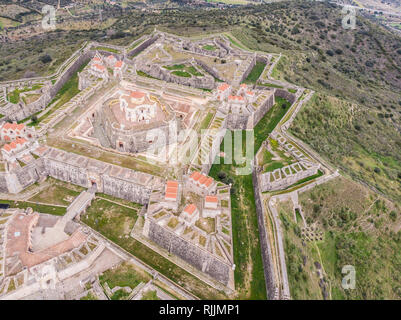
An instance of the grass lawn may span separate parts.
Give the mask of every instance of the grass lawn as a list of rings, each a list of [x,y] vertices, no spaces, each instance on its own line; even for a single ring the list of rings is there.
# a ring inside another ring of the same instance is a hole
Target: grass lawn
[[[227,164],[214,164],[211,169],[209,175],[218,180],[218,173],[222,171],[226,173],[232,180],[235,191],[231,198],[234,258],[234,263],[236,264],[235,275],[235,285],[239,293],[238,299],[266,299],[265,281],[261,256],[256,210],[252,179],[252,175],[235,175],[235,166]]]
[[[203,76],[203,74],[202,73],[198,71],[198,69],[191,65],[179,64],[174,64],[176,65],[164,66],[165,69],[173,71],[172,72],[172,74],[183,77],[199,76]]]
[[[263,142],[273,130],[288,110],[290,103],[286,99],[279,97],[275,97],[275,104],[265,115],[258,123],[254,128],[255,146],[255,153],[258,150]],[[281,107],[285,104],[285,108]]]
[[[128,51],[132,50],[142,43],[144,40],[139,40],[135,42],[128,48]]]
[[[293,203],[288,201],[280,204],[279,209],[280,218],[283,228],[283,239],[285,251],[288,278],[290,285],[291,298],[296,299],[323,299],[322,293],[319,284],[319,278],[316,273],[315,261],[320,261],[314,243],[308,242],[303,246],[300,235],[301,231],[300,226],[293,220]],[[304,260],[304,256],[308,258]]]
[[[249,50],[241,44],[239,43],[235,40],[234,39],[234,38],[227,34],[224,35],[229,39],[229,40],[232,44],[240,48],[240,49],[247,50]]]
[[[8,93],[7,97],[10,102],[16,104],[20,101],[20,94],[24,92],[27,92],[36,90],[41,88],[43,86],[38,84],[31,87],[30,88],[26,87],[23,89],[16,89],[9,93]]]
[[[284,164],[282,162],[278,161],[274,161],[270,163],[265,166],[263,172],[275,171],[273,170],[277,169],[285,167],[284,166]]]
[[[81,188],[74,188],[72,189],[68,188],[69,184],[61,182],[55,182],[49,186],[49,187],[30,198],[29,201],[38,202],[56,205],[62,205],[67,206],[72,202],[65,199],[70,196],[72,200],[79,195],[80,191],[77,191]]]
[[[301,242],[302,236],[294,221],[291,202],[280,203],[279,211],[284,231],[287,268],[292,298],[297,299],[323,299],[317,282],[315,262],[319,262],[323,267],[325,272],[324,276],[330,285],[326,287],[332,299],[401,299],[401,293],[398,289],[398,279],[401,275],[399,264],[399,254],[401,247],[401,237],[398,231],[401,221],[401,213],[393,203],[380,197],[369,189],[349,179],[339,177],[301,194],[299,200],[308,225],[314,224],[324,234],[323,239],[318,241],[307,241],[303,246]],[[355,267],[356,273],[356,285],[354,290],[343,290],[341,282],[344,275],[341,271],[345,265],[351,265]]]
[[[80,300],[98,300],[96,296],[93,295],[92,292],[90,292],[85,296],[80,298]]]
[[[140,210],[142,206],[143,205],[141,205],[137,203],[126,200],[119,198],[113,197],[113,196],[102,193],[98,193],[97,192],[96,197],[99,197],[107,199],[118,203],[123,205],[128,206],[136,210]]]
[[[248,76],[244,81],[244,83],[252,84],[256,83],[263,71],[266,65],[266,63],[258,61],[256,61],[256,63],[254,67],[252,69]]]
[[[149,78],[154,79],[158,79],[154,77],[153,77],[146,73],[142,71],[138,70],[137,69],[137,74],[140,76]]]
[[[116,268],[107,270],[103,274],[99,276],[99,280],[103,287],[106,282],[111,290],[115,287],[124,287],[129,286],[132,290],[142,282],[146,283],[153,277],[145,271],[140,269],[134,265],[128,262],[124,262]],[[114,293],[114,295],[110,298],[113,300],[119,300],[128,296],[130,294],[120,289]]]
[[[105,51],[118,54],[121,53],[119,50],[107,47],[96,47],[91,49],[94,50]]]
[[[177,71],[173,71],[172,74],[173,74],[180,77],[189,77],[187,78],[191,77],[191,74],[185,71],[175,70]]]
[[[203,129],[207,129],[209,126],[214,114],[213,112],[209,112],[206,116],[202,121],[200,127],[201,131]]]
[[[150,290],[146,291],[143,295],[141,300],[160,300],[162,299],[158,298],[156,290]]]
[[[89,62],[85,62],[71,77],[61,88],[53,99],[49,104],[50,107],[53,103],[57,101],[57,103],[48,111],[40,117],[36,121],[29,124],[27,124],[31,126],[36,125],[53,113],[59,108],[71,100],[75,96],[81,91],[78,88],[79,79],[78,78],[78,72],[81,72],[86,66]]]
[[[30,207],[35,211],[37,212],[50,214],[59,216],[63,216],[66,212],[66,207],[60,207],[48,205],[44,205],[33,203],[35,202],[23,201],[1,200],[0,199],[0,203],[7,204],[9,204],[11,208],[16,208],[25,209],[29,207]]]
[[[209,51],[214,51],[218,49],[213,45],[204,45],[202,48]]]

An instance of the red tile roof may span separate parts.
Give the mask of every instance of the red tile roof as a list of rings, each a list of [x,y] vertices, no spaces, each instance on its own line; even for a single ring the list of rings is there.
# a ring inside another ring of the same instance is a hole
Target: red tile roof
[[[7,129],[18,130],[22,130],[26,127],[25,126],[24,124],[10,123],[7,122],[3,125],[3,129],[9,130]]]
[[[201,185],[206,185],[204,186],[209,187],[212,183],[214,180],[214,179],[208,176],[204,175],[201,173],[197,171],[194,171],[190,176],[190,178],[194,180],[194,181],[198,181]]]
[[[22,138],[17,138],[16,140],[11,142],[12,143],[6,144],[3,147],[3,149],[9,152],[10,151],[17,148],[17,145],[24,145],[27,141],[26,139]]]
[[[218,198],[215,196],[206,196],[205,198],[205,202],[213,203],[217,203],[218,202]]]
[[[98,64],[94,64],[94,67],[102,71],[105,70],[105,66]]]
[[[130,96],[133,98],[140,99],[138,98],[143,98],[145,95],[145,93],[138,91],[131,91]]]
[[[227,89],[231,86],[226,83],[221,84],[218,88],[218,90],[223,91],[227,90]]]
[[[177,189],[179,188],[175,187],[168,187],[167,185],[166,192],[167,193],[177,193]]]
[[[167,181],[167,187],[178,187],[178,185],[179,185],[177,181],[174,181],[171,180]]]
[[[205,184],[206,180],[208,179],[207,176],[204,175],[203,174],[199,180],[200,185],[201,184]]]
[[[228,99],[231,100],[243,100],[245,99],[241,96],[229,96]]]
[[[117,61],[115,64],[115,68],[121,68],[123,64],[123,61]]]
[[[209,177],[208,177],[204,184],[206,187],[209,187],[212,183],[214,180],[213,178]]]
[[[168,180],[166,184],[165,195],[165,199],[177,199],[178,193],[178,187],[179,185],[177,181]]]
[[[175,199],[173,200],[177,199],[177,193],[166,193],[165,198],[166,199]]]
[[[194,213],[197,208],[194,204],[190,204],[186,206],[184,210],[184,212],[185,212],[191,215]]]
[[[4,150],[8,151],[8,152],[12,150],[12,149],[9,144],[5,144],[3,147]]]
[[[194,171],[190,176],[190,178],[194,180],[195,181],[199,180],[199,179],[202,175],[200,172],[196,171]]]

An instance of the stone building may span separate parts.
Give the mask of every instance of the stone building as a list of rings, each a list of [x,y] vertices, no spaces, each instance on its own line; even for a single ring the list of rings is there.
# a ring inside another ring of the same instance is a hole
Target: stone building
[[[184,223],[186,225],[184,226],[190,227],[194,225],[195,223],[199,218],[199,210],[196,206],[195,204],[188,204],[179,216],[179,221]]]
[[[29,140],[24,139],[26,138],[21,138],[19,137],[10,143],[6,144],[1,148],[1,152],[4,160],[11,162],[13,162],[17,160],[15,159],[21,158],[28,154],[39,146],[37,141]]]
[[[222,112],[228,114],[227,119],[227,126],[230,130],[241,129],[252,129],[274,104],[274,91],[268,90],[252,90],[245,84],[241,84],[234,94],[230,87],[222,85],[216,90],[215,95],[222,102],[219,108]],[[230,91],[230,95],[226,93]]]
[[[0,130],[0,140],[3,141],[8,142],[16,139],[17,138],[31,139],[35,137],[35,130],[33,126],[28,128],[25,124],[21,123],[21,124],[5,122],[1,127]]]
[[[185,186],[187,189],[199,194],[204,195],[214,194],[216,192],[217,182],[212,178],[197,171],[195,171],[185,178]]]
[[[214,196],[208,196],[210,195],[204,197],[204,206],[202,212],[202,217],[206,218],[211,217],[209,218],[214,218],[221,213],[221,209],[219,206],[219,201],[218,197]]]
[[[118,94],[118,100],[111,98],[104,102],[96,112],[94,122],[98,124],[107,140],[101,140],[100,142],[103,146],[113,148],[120,151],[134,153],[146,151],[165,146],[169,143],[170,133],[175,130],[179,131],[181,127],[181,122],[174,112],[169,106],[158,99],[157,97],[144,92],[132,91],[121,89]]]
[[[113,165],[100,161],[57,149],[44,146],[29,151],[34,154],[37,159],[33,159],[30,163],[22,167],[18,167],[7,172],[0,172],[0,192],[11,193],[18,193],[32,184],[48,176],[84,187],[88,188],[95,186],[97,192],[100,192],[117,197],[142,204],[147,204],[151,191],[155,186],[160,186],[162,182],[160,178],[144,173]]]
[[[164,188],[154,189],[151,193],[143,227],[141,231],[142,235],[201,271],[234,290],[233,263],[233,247],[231,232],[231,215],[229,186],[221,184],[218,191],[212,178],[206,176],[196,171],[189,183],[185,178],[182,190],[178,181],[167,181]],[[165,199],[172,200],[182,196],[183,200],[179,205],[177,210],[172,210]],[[207,186],[212,187],[208,190],[217,194],[211,196],[203,194],[207,191]]]

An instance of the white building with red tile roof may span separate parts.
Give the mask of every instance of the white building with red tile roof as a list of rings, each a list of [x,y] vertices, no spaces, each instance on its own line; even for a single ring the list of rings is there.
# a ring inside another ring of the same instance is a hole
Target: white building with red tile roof
[[[29,141],[24,138],[16,138],[15,140],[10,143],[6,144],[1,148],[1,152],[4,160],[11,162],[13,162],[18,158],[20,158],[30,153],[30,151],[36,149],[39,145],[37,141]]]
[[[119,60],[118,61],[117,60],[113,66],[113,76],[117,78],[122,78],[123,71],[126,69],[126,65],[123,61]]]
[[[143,92],[139,91],[132,91],[128,94],[121,92],[119,97],[120,105],[120,109],[125,113],[126,119],[132,122],[142,122],[147,123],[151,120],[155,118],[156,114],[157,103],[155,101],[151,101],[149,95]]]
[[[229,84],[225,83],[223,83],[219,85],[215,93],[215,98],[220,101],[222,101],[228,98],[228,97],[231,93],[232,88]]]
[[[96,77],[100,78],[104,80],[108,80],[109,76],[108,71],[100,54],[96,53],[93,59],[90,61],[88,71],[90,74]],[[107,57],[105,60],[106,60],[107,63]]]
[[[212,178],[206,175],[205,175],[198,171],[195,171],[190,174],[186,180],[187,181],[186,186],[187,187],[194,192],[203,195],[207,195],[215,193],[217,185],[216,181]]]
[[[199,218],[199,210],[196,206],[195,204],[188,204],[184,209],[182,213],[181,213],[179,217],[179,221],[183,223],[188,227],[190,227],[194,225],[195,223]]]
[[[180,202],[181,196],[181,185],[176,181],[172,180],[168,180],[165,185],[164,194],[164,199],[163,204],[162,202],[163,207],[176,211],[178,210],[178,206]]]
[[[117,58],[113,55],[110,55],[106,57],[105,60],[107,66],[110,67],[114,67],[115,63],[117,62]]]
[[[10,123],[6,122],[1,126],[0,133],[0,137],[1,141],[8,142],[10,142],[14,140],[19,137],[20,138],[24,138],[28,140],[34,137],[35,135],[35,129],[32,127],[28,127],[24,124]]]
[[[219,200],[217,196],[205,196],[204,201],[204,206],[202,212],[202,217],[206,218],[208,217],[212,218],[216,218],[217,215],[221,214],[221,209],[219,206]]]

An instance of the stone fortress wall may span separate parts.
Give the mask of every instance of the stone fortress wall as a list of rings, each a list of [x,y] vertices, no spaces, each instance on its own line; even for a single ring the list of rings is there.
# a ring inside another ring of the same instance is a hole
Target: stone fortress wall
[[[268,97],[265,101],[254,110],[250,110],[250,114],[234,114],[230,112],[227,117],[227,128],[231,130],[241,129],[240,130],[250,129],[254,128],[263,117],[271,108],[275,103],[275,97],[281,97],[289,101],[291,105],[295,102],[296,98],[295,94],[291,93],[285,89],[281,89],[275,88],[273,91],[274,93]],[[266,88],[261,86],[256,86],[255,89],[260,90],[266,90]]]
[[[188,50],[197,53],[197,54],[213,56],[221,58],[223,58],[228,55],[230,51],[228,47],[222,45],[222,41],[212,39],[210,40],[203,40],[196,42],[191,41],[187,40],[183,41],[182,44],[181,48],[184,50]],[[215,50],[207,50],[203,48],[202,49],[202,45],[205,45],[209,43],[213,43],[217,45]]]
[[[143,42],[132,50],[127,53],[126,57],[129,58],[136,55],[151,45],[161,37],[159,36],[161,35],[157,34]],[[127,62],[129,62],[129,59],[127,59]],[[138,41],[140,41],[139,39]]]
[[[206,251],[189,242],[163,227],[158,225],[155,221],[147,218],[144,228],[144,235],[148,237],[153,241],[173,254],[177,256],[225,285],[228,285],[231,268],[229,264],[218,259]]]
[[[192,87],[208,89],[213,89],[215,85],[215,82],[213,77],[209,75],[187,77],[183,77],[177,76],[173,74],[168,70],[159,65],[155,64],[141,64],[143,65],[137,66],[138,70],[146,73],[155,78],[172,83],[183,85],[186,85]],[[192,63],[188,60],[182,62]],[[196,60],[193,61],[196,62]]]
[[[10,172],[0,172],[0,192],[7,193],[17,193],[21,191],[36,182],[49,176],[64,181],[88,188],[95,184],[98,191],[113,196],[142,204],[147,204],[151,191],[155,184],[159,184],[161,179],[146,173],[138,172],[125,168],[119,167],[96,160],[63,151],[58,149],[48,148],[46,154],[24,166]]]
[[[237,129],[241,130],[250,129],[254,128],[260,120],[271,108],[275,102],[275,94],[271,94],[265,101],[254,110],[253,111],[251,105],[247,107],[251,109],[248,114],[235,114],[231,112],[228,114],[227,121],[227,128],[231,130],[235,130]]]
[[[22,100],[18,104],[8,103],[7,105],[2,111],[6,117],[4,120],[8,119],[14,121],[19,121],[28,117],[35,113],[44,109],[51,101],[55,97],[57,93],[62,87],[80,67],[83,64],[94,56],[95,52],[87,49],[82,52],[69,67],[65,69],[54,84],[51,84],[48,80],[46,85],[42,88],[42,96],[37,100],[29,104],[25,104]],[[22,84],[22,86],[26,85],[31,82],[27,82]]]

